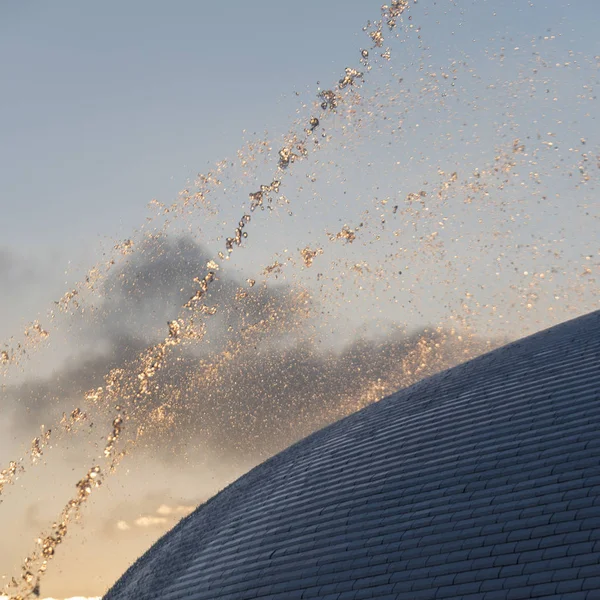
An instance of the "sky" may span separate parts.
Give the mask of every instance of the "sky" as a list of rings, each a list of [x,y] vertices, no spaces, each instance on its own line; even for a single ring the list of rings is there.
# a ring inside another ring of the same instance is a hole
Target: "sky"
[[[6,199],[2,234],[7,243],[22,246],[24,241],[46,247],[60,237],[69,245],[84,242],[91,236],[126,234],[139,223],[140,215],[151,198],[173,196],[196,170],[234,152],[242,141],[242,130],[260,131],[285,126],[294,106],[284,104],[284,98],[320,79],[332,79],[355,47],[356,33],[371,11],[362,2],[329,4],[258,2],[253,3],[177,2],[171,5],[152,1],[83,6],[75,2],[10,4],[3,7],[2,52],[12,60],[3,62],[2,80],[10,83],[2,99],[3,154],[2,197]]]
[[[422,377],[504,342],[598,308],[598,131],[597,106],[600,6],[593,0],[564,3],[418,0],[379,49],[362,27],[380,18],[379,4],[364,0],[288,2],[60,2],[3,3],[0,11],[0,78],[4,83],[0,103],[0,343],[11,362],[1,366],[0,471],[20,455],[26,468],[13,485],[0,491],[0,521],[6,542],[0,545],[0,591],[71,496],[75,485],[99,459],[116,413],[126,415],[122,449],[132,449],[82,509],[43,578],[42,597],[100,596],[136,557],[183,516],[255,464],[311,431]],[[208,322],[201,339],[170,349],[159,378],[142,405],[126,405],[147,349],[163,340],[166,322],[176,318],[211,260],[221,265],[208,297],[213,305],[193,318]],[[277,177],[282,181],[266,210],[249,211],[248,195]],[[244,213],[253,216],[241,247],[235,247],[228,262],[217,258]],[[278,169],[279,149],[295,145],[307,135],[307,156]],[[29,448],[41,424],[59,434],[35,461]],[[83,405],[82,393],[103,386],[112,370],[121,387]],[[339,95],[338,106],[320,109],[319,91],[334,89]],[[337,86],[348,66],[365,72],[353,85]],[[79,406],[86,418],[60,422]],[[317,114],[319,125],[303,134]]]

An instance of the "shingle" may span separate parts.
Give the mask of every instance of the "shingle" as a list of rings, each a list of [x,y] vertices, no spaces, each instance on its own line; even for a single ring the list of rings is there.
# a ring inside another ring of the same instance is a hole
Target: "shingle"
[[[519,557],[518,562],[521,563],[530,563],[542,561],[545,550],[539,549],[534,549],[536,550],[523,551],[518,554]]]
[[[586,516],[593,516],[597,513],[597,509],[593,510],[595,498],[587,496],[574,499],[569,501],[568,510],[577,510],[577,520],[581,520]],[[585,515],[584,509],[589,510],[589,512]]]
[[[393,585],[385,584],[383,585],[373,586],[357,589],[354,598],[358,600],[365,598],[379,598],[384,597],[392,594]]]
[[[443,565],[447,562],[447,555],[441,552],[441,548],[438,546],[434,547],[427,547],[423,551],[424,554],[429,554],[427,561],[427,566],[434,567],[438,566]]]
[[[436,590],[430,589],[425,589],[417,590],[413,589],[410,596],[412,600],[435,600],[435,596]]]
[[[515,553],[505,554],[494,557],[494,561],[493,563],[494,567],[502,567],[510,565],[515,565],[519,563],[519,554]]]
[[[255,597],[257,598],[266,597],[270,597],[272,593],[272,585],[265,585],[256,589]],[[298,600],[302,598],[303,590],[294,589],[285,591],[286,598],[294,599],[298,599]]]
[[[421,556],[409,559],[405,566],[406,569],[409,570],[419,569],[425,567],[429,558],[430,557],[426,556]]]
[[[554,524],[558,524],[562,522],[568,522],[577,519],[578,510],[571,510],[553,509],[550,507],[546,507],[546,510],[552,511],[551,522]]]
[[[537,598],[543,596],[551,595],[556,593],[558,584],[555,582],[548,582],[535,585],[531,590],[531,598]]]
[[[481,582],[470,582],[461,584],[442,586],[438,587],[436,598],[457,598],[472,594],[479,593],[481,586]]]
[[[528,528],[518,529],[515,528],[514,530],[511,530],[507,538],[507,542],[517,542],[530,539],[532,535],[532,530]]]
[[[303,591],[302,596],[302,600],[306,600],[314,598],[320,598],[320,586],[314,587],[306,587]],[[282,593],[272,589],[272,596],[276,596]]]
[[[508,543],[495,544],[492,551],[492,555],[495,556],[509,554],[514,554],[516,546],[516,542],[506,542]]]
[[[551,570],[565,569],[573,567],[574,557],[566,556],[562,556],[564,557],[559,557],[555,558],[545,559],[545,562],[547,562],[547,567]]]
[[[528,587],[521,587],[519,588],[512,588],[507,590],[506,600],[522,600],[527,599],[532,597],[532,588]]]
[[[582,590],[583,580],[577,579],[568,579],[570,580],[561,581],[557,582],[556,593],[559,594],[566,594]]]
[[[543,552],[543,559],[546,560],[554,558],[564,557],[567,556],[568,550],[569,548],[566,546],[554,546],[550,548],[546,548]]]
[[[600,515],[596,515],[598,516],[593,516],[586,518],[582,521],[581,528],[584,530],[600,530]]]
[[[599,564],[597,563],[595,564],[591,564],[584,566],[580,567],[578,574],[578,578],[581,579],[594,578],[598,575],[599,571]]]
[[[343,592],[352,590],[354,586],[354,580],[350,577],[341,580],[336,583],[330,585],[334,585],[334,590],[337,592]]]
[[[521,541],[516,543],[515,549],[515,553],[518,554],[538,549],[541,541],[540,537],[535,539],[530,539]]]
[[[594,542],[588,541],[583,541],[579,542],[575,540],[570,540],[570,545],[568,546],[567,553],[568,556],[574,556],[582,554],[588,554],[593,551]],[[583,537],[590,537],[588,536],[580,536]]]
[[[580,567],[570,567],[572,568],[556,569],[552,570],[552,581],[561,581],[573,579],[577,578],[579,573]]]
[[[477,575],[478,571],[470,569],[463,570],[457,571],[456,576],[455,574],[454,584],[469,583],[477,580]]]
[[[534,586],[539,584],[552,582],[553,578],[553,572],[549,569],[543,569],[543,566],[540,570],[536,570],[528,574],[527,585]]]
[[[471,559],[477,559],[486,557],[490,557],[492,554],[493,546],[481,546],[470,549],[468,557]]]
[[[495,579],[499,577],[501,569],[500,567],[489,567],[485,568],[474,570],[475,576],[476,581],[489,580]]]
[[[504,585],[505,579],[503,578],[494,578],[490,579],[484,578],[481,582],[480,592],[487,592],[500,590],[506,593]]]
[[[441,587],[449,586],[453,585],[454,580],[455,576],[455,573],[449,573],[451,574],[439,575],[434,577],[429,580],[431,587],[438,589]]]
[[[506,600],[507,596],[507,591],[502,589],[498,590],[493,590],[485,592],[482,597],[482,600]]]
[[[355,579],[354,584],[354,589],[360,589],[366,587],[376,587],[385,585],[390,583],[390,579],[391,575],[386,573],[381,574],[374,574],[368,577],[360,579]],[[393,587],[393,585],[389,588]]]
[[[598,569],[596,569],[596,575],[591,577],[585,578],[582,586],[582,590],[593,590],[596,592],[600,591],[600,575],[598,575]]]
[[[589,530],[585,529],[581,529],[581,530],[568,533],[565,539],[565,543],[572,547],[576,545],[581,542],[586,542],[591,539],[593,532]]]
[[[576,516],[577,520],[584,520],[588,518],[600,518],[600,510],[597,506],[591,505],[584,508],[577,510]],[[586,498],[581,500],[587,500]]]
[[[466,569],[470,568],[471,563],[469,558],[471,551],[470,549],[463,549],[461,550],[453,551],[446,553],[447,563],[459,563],[456,568],[462,569]]]
[[[412,581],[408,580],[395,582],[392,592],[400,595],[409,594],[412,589]]]
[[[339,579],[339,572],[333,572],[327,574],[319,575],[316,579],[316,584],[323,586],[329,584],[336,583]],[[359,570],[357,575],[358,577],[367,575],[364,569]]]
[[[503,566],[500,570],[498,576],[501,577],[510,577],[523,574],[525,564],[513,564],[511,565]]]
[[[562,594],[557,594],[550,596],[544,597],[544,600],[596,600],[593,595],[591,597],[588,591],[582,591],[580,592],[574,592],[570,593],[566,596]]]
[[[526,574],[519,574],[521,575],[516,575],[509,577],[503,578],[504,580],[503,587],[507,589],[520,588],[528,585],[528,580],[529,576]]]
[[[552,535],[545,537],[540,540],[540,544],[539,549],[547,548],[564,545],[567,534],[563,533]]]
[[[326,595],[334,593],[350,592],[354,593],[354,581],[352,581],[352,588],[345,590],[339,590],[338,588],[339,582],[332,582],[319,586],[319,595]]]

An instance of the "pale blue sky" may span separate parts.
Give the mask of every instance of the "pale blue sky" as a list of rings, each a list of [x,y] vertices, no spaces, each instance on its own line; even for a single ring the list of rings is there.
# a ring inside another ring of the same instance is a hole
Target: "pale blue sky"
[[[356,34],[375,8],[366,2],[180,2],[135,1],[123,3],[37,2],[4,3],[0,8],[0,52],[3,57],[0,73],[4,91],[0,99],[0,201],[2,209],[0,239],[3,244],[41,246],[77,243],[88,236],[126,234],[143,219],[147,202],[155,197],[168,200],[185,185],[185,180],[208,164],[234,153],[242,138],[242,130],[285,129],[295,108],[293,102],[282,103],[283,95],[314,85],[318,79],[335,80],[350,56],[356,55]]]
[[[363,0],[279,2],[273,0],[249,2],[115,0],[101,3],[68,1],[46,2],[4,2],[0,7],[0,78],[3,90],[0,100],[0,241],[2,245],[47,247],[78,244],[90,236],[124,236],[142,220],[146,203],[155,197],[168,201],[202,166],[234,153],[242,138],[241,131],[285,130],[296,107],[289,94],[315,86],[316,81],[336,81],[342,68],[353,61],[365,35],[359,30],[368,19],[378,17],[378,3]],[[597,36],[600,8],[595,0],[535,2],[535,13],[523,2],[459,2],[469,14],[469,29],[456,33],[484,41],[491,32],[506,30],[513,34],[543,25],[527,22],[542,13],[550,28],[567,19],[573,27],[560,27],[565,45],[577,49]],[[441,47],[452,45],[451,35],[434,41]]]

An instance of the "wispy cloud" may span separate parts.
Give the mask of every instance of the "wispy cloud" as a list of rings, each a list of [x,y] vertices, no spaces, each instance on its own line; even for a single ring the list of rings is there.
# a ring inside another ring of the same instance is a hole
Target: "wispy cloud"
[[[149,527],[162,526],[168,523],[168,519],[164,517],[159,517],[151,515],[146,515],[135,519],[134,524],[138,527]]]
[[[191,513],[195,508],[194,506],[183,505],[173,506],[163,504],[157,508],[157,514],[162,515],[175,515],[184,516]]]
[[[177,505],[173,506],[166,504],[161,504],[156,510],[155,514],[145,514],[129,521],[125,520],[121,520],[117,521],[116,526],[117,530],[122,531],[129,531],[135,528],[165,528],[173,526],[179,519],[191,513],[197,507],[189,505]]]

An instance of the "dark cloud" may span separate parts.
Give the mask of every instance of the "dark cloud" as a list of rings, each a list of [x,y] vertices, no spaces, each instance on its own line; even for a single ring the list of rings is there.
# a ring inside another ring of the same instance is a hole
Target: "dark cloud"
[[[105,377],[112,369],[123,368],[135,378],[136,360],[145,349],[163,340],[167,332],[167,321],[177,318],[183,304],[192,296],[197,286],[193,278],[204,276],[210,256],[202,247],[187,237],[173,238],[150,238],[120,267],[112,270],[100,289],[100,302],[93,311],[87,311],[72,330],[75,339],[73,344],[78,350],[54,377],[43,379],[33,378],[18,386],[5,388],[8,408],[13,411],[17,427],[37,428],[40,422],[55,421],[63,412],[79,406],[85,391],[105,385]],[[216,309],[215,315],[185,313],[187,317],[207,326],[206,343],[197,344],[177,359],[182,363],[173,370],[172,385],[185,375],[180,366],[196,364],[199,356],[219,353],[235,333],[261,322],[277,313],[278,318],[270,324],[269,336],[280,335],[290,326],[293,313],[293,293],[288,286],[261,286],[249,287],[247,283],[220,270],[205,299],[208,310]],[[148,407],[154,403],[149,398]]]
[[[290,286],[249,287],[243,277],[221,270],[206,299],[207,306],[218,309],[214,316],[194,315],[208,324],[207,338],[198,344],[181,346],[171,352],[163,369],[155,376],[150,394],[141,401],[114,400],[127,408],[126,428],[130,433],[143,426],[148,431],[139,448],[165,460],[193,455],[202,446],[229,460],[260,460],[320,427],[417,380],[485,351],[491,345],[483,340],[461,340],[446,332],[422,329],[409,335],[393,329],[381,337],[356,339],[341,351],[324,349],[306,334],[311,331],[306,315],[306,299]],[[113,405],[86,406],[81,400],[85,391],[105,384],[105,375],[115,368],[124,368],[124,378],[135,385],[139,365],[137,357],[149,345],[164,339],[167,321],[177,317],[181,306],[194,292],[193,278],[205,275],[209,254],[190,238],[158,238],[138,249],[120,269],[112,271],[102,288],[103,301],[92,318],[81,325],[79,337],[83,351],[51,379],[29,381],[5,390],[16,426],[33,431],[42,422],[49,423],[76,407],[90,412],[91,418],[107,422],[115,412]]]
[[[91,338],[106,340],[111,347],[128,347],[134,340],[146,345],[157,342],[165,336],[167,322],[181,315],[182,307],[194,293],[199,285],[193,279],[204,277],[208,270],[207,265],[212,257],[207,251],[189,237],[174,238],[156,237],[147,240],[120,269],[113,271],[103,285],[101,292],[104,299],[96,316]],[[193,315],[195,320],[208,325],[212,343],[221,340],[229,333],[265,318],[276,311],[282,316],[290,314],[291,289],[287,286],[262,286],[250,287],[246,281],[225,270],[219,270],[204,299],[207,311],[215,311],[209,318],[202,314]],[[84,330],[84,336],[89,337],[91,332]],[[280,318],[280,326],[284,325]]]

